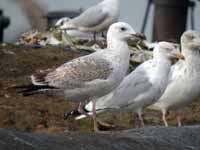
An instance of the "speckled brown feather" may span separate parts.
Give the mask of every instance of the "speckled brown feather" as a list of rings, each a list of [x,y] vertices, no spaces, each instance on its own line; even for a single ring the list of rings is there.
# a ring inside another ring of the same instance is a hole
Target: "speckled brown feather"
[[[97,79],[106,80],[112,72],[112,68],[108,62],[101,58],[102,59],[95,59],[91,57],[87,57],[78,58],[64,64],[52,72],[48,72],[51,70],[41,71],[34,75],[35,82],[37,82],[45,84],[59,88],[71,89],[81,87],[87,82],[90,82]]]

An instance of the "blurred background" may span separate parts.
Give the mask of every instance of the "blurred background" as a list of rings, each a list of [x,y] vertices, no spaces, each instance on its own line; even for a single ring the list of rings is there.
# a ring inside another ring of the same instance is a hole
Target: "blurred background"
[[[167,39],[176,41],[180,34],[186,29],[194,29],[200,31],[200,21],[199,17],[200,11],[200,6],[198,0],[189,1],[189,0],[127,0],[121,0],[121,10],[120,21],[124,21],[131,24],[137,32],[144,32],[147,36],[149,40],[163,40]],[[54,21],[60,17],[67,14],[71,16],[75,15],[79,13],[85,9],[99,2],[101,0],[58,0],[60,1],[51,0],[0,0],[0,9],[4,11],[0,15],[0,17],[9,17],[10,21],[6,25],[4,32],[4,42],[14,42],[22,33],[34,28],[41,30],[48,28],[50,22],[54,19]],[[0,20],[0,29],[1,27],[1,19]],[[145,14],[147,14],[145,19]]]

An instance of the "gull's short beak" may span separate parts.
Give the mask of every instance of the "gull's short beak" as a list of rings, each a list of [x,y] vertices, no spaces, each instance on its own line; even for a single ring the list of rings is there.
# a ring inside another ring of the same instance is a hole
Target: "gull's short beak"
[[[189,44],[188,43],[189,46],[194,48],[195,49],[200,49],[200,38],[195,38],[197,39],[193,39],[195,40]]]
[[[180,53],[176,53],[175,56],[177,59],[183,59],[184,61],[185,57]]]
[[[136,34],[132,34],[132,37],[136,38],[140,40],[146,40],[147,39],[145,35],[142,33],[134,33]]]
[[[198,49],[200,49],[200,42],[197,46]]]

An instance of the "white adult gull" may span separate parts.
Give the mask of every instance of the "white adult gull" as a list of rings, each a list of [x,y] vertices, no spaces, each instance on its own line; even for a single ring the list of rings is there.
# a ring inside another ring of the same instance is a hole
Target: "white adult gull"
[[[126,74],[128,69],[130,53],[127,41],[130,38],[136,37],[137,35],[130,25],[122,22],[118,22],[111,25],[108,31],[107,36],[107,48],[98,51],[86,56],[80,57],[68,62],[53,70],[49,70],[41,71],[31,76],[32,81],[32,85],[28,86],[25,90],[22,91],[24,95],[30,95],[38,93],[45,93],[47,94],[61,96],[68,100],[71,100],[81,102],[88,100],[92,100],[107,94],[119,85],[122,80]],[[93,113],[94,125],[94,129],[98,130],[96,125],[95,100],[93,104],[94,109]]]
[[[172,67],[169,82],[166,90],[160,99],[152,106],[149,108],[162,111],[162,119],[166,127],[167,125],[168,127],[168,123],[166,119],[166,115],[169,109],[170,110],[175,110],[177,114],[177,118],[178,126],[182,125],[181,121],[182,111],[183,107],[184,107],[190,104],[195,100],[200,97],[200,81],[199,83],[200,77],[200,36],[197,32],[193,31],[185,31],[181,37],[181,41],[182,53],[185,57],[185,61],[180,61]]]
[[[94,39],[97,32],[98,33],[108,29],[110,25],[118,21],[118,19],[120,15],[120,0],[103,0],[103,1],[89,8],[82,13],[77,17],[64,23],[61,27],[60,25],[60,29],[70,30],[72,29],[76,29],[82,32],[85,32],[94,33]]]
[[[155,46],[153,53],[153,59],[147,61],[140,65],[133,71],[127,76],[124,79],[118,87],[113,91],[107,95],[100,98],[96,101],[96,108],[97,112],[112,111],[119,111],[128,110],[132,111],[137,112],[139,116],[139,120],[141,121],[141,125],[144,126],[142,115],[142,110],[146,107],[152,104],[158,100],[163,93],[167,85],[168,81],[168,77],[172,63],[172,59],[183,56],[179,53],[178,53],[174,46],[170,43],[166,42],[160,42]],[[85,106],[85,110],[92,111],[91,102]],[[83,118],[83,115],[77,118],[78,119]]]

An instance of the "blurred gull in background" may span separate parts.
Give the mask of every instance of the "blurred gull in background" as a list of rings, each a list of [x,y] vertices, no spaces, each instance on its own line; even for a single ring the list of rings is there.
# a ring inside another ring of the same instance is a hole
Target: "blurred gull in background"
[[[69,30],[73,30],[75,29],[81,31],[81,32],[92,33],[94,34],[94,40],[96,37],[96,33],[102,32],[108,29],[110,25],[118,21],[120,14],[120,7],[119,9],[120,4],[120,0],[103,0],[102,2],[96,5],[89,8],[80,15],[79,16],[72,19],[72,20],[67,21],[66,20],[64,24],[60,26],[60,29]]]
[[[93,33],[83,32],[80,31],[76,29],[73,29],[69,30],[65,30],[63,31],[64,35],[65,33],[71,37],[73,38],[84,39],[92,39],[94,37]],[[64,17],[60,19],[56,22],[55,27],[58,28],[63,25],[70,21],[71,19],[67,17]],[[106,38],[102,37],[101,33],[97,33],[96,36],[96,40],[103,40]]]

